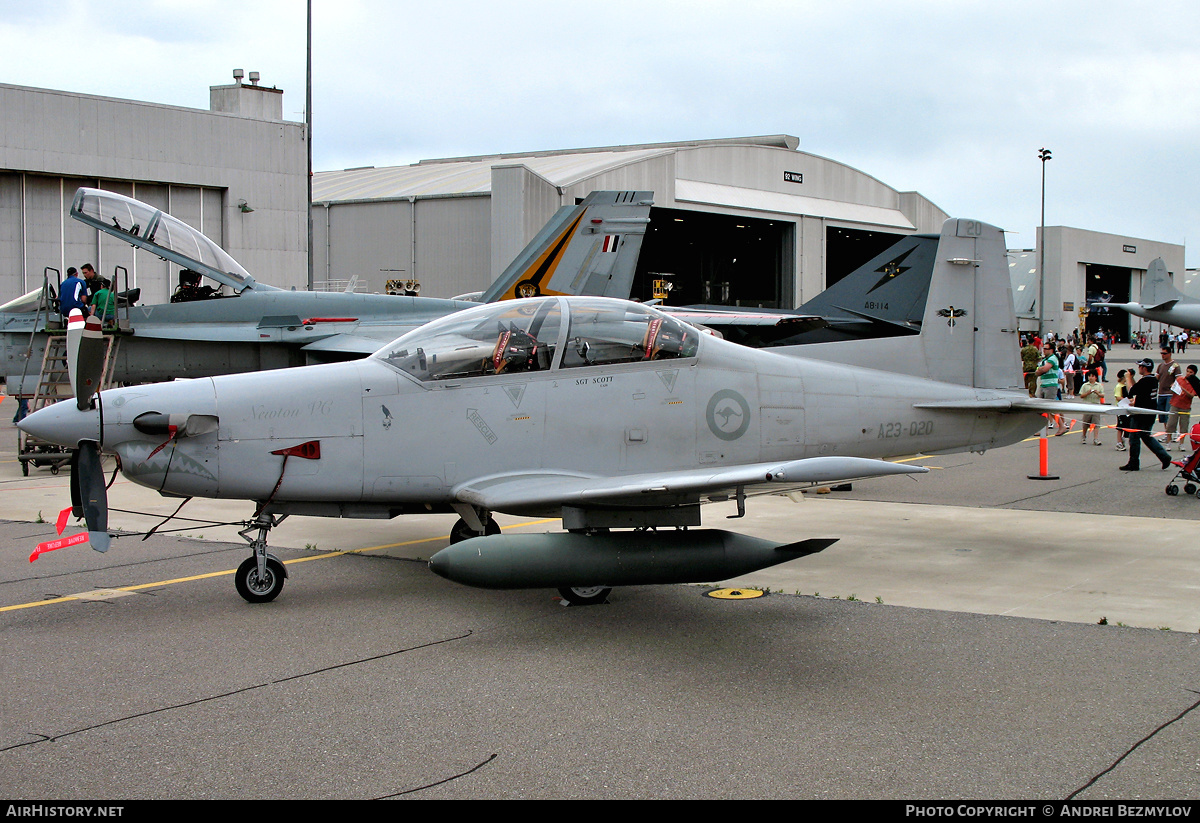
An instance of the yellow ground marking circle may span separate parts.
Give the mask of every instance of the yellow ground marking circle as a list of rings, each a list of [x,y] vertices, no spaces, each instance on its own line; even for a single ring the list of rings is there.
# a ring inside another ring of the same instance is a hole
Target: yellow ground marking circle
[[[766,593],[761,590],[755,589],[732,588],[730,589],[721,589],[708,592],[705,596],[721,599],[741,600],[742,599],[752,599],[760,597]]]

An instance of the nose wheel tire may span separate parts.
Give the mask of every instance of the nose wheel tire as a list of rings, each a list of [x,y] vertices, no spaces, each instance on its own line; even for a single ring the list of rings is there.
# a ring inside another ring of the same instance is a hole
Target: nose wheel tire
[[[282,590],[287,575],[281,562],[272,557],[267,557],[264,572],[260,577],[256,558],[252,556],[239,565],[235,578],[235,586],[239,594],[249,603],[263,603],[273,601]]]
[[[569,605],[574,606],[598,605],[606,602],[613,588],[600,586],[582,587],[559,588],[559,594]]]

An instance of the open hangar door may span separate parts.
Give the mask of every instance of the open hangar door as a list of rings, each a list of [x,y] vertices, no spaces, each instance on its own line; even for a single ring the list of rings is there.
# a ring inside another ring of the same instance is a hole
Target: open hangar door
[[[1085,297],[1089,310],[1086,316],[1086,333],[1091,334],[1101,331],[1115,334],[1119,341],[1130,341],[1130,316],[1125,310],[1108,308],[1100,304],[1107,302],[1120,303],[1130,302],[1131,296],[1132,268],[1093,264],[1085,264]]]
[[[653,207],[633,283],[632,298],[640,300],[653,299],[653,281],[666,274],[673,287],[666,301],[670,305],[704,304],[772,308],[793,308],[792,263],[794,259],[794,224],[789,222]]]
[[[888,232],[853,229],[843,227],[829,226],[826,231],[826,261],[825,270],[826,280],[825,289],[830,287],[907,235]]]

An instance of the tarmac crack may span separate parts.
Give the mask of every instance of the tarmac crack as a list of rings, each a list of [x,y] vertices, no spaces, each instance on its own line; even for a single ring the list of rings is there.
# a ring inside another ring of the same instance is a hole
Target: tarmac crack
[[[1098,773],[1064,799],[1073,800],[1076,796],[1096,783],[1101,778],[1113,771],[1118,765],[1140,747],[1154,737],[1161,731],[1183,718],[1200,706],[1199,699],[1173,718],[1159,725],[1148,734],[1130,747],[1107,768]],[[1199,693],[1193,690],[1187,690],[1194,694]]]
[[[994,508],[1002,508],[1045,497],[1058,492],[1069,490],[1078,489],[1099,482],[1099,478],[1095,478],[1086,481],[1069,485],[1062,485],[1052,488],[1047,489],[1041,493],[1020,498],[1005,502],[995,504]]]
[[[434,641],[339,663],[209,696],[144,711],[82,727],[55,735],[48,735],[37,732],[30,732],[36,739],[1,747],[0,753],[42,743],[54,742],[84,733],[138,719],[219,700],[333,671],[400,655],[467,638],[473,635],[474,631],[468,631],[463,634]],[[468,774],[475,768],[463,773]]]
[[[467,770],[458,774],[443,779],[438,781],[413,788],[374,798],[376,800],[388,799],[414,793],[445,784],[466,776],[478,770],[484,766],[490,763],[498,757],[498,753],[492,753],[489,757]]]

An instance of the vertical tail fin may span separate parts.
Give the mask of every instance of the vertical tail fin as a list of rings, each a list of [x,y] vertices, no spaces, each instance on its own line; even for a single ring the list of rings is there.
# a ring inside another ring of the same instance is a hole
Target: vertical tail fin
[[[845,341],[772,349],[794,355],[890,371],[985,389],[1021,389],[1022,385],[1017,328],[1003,234],[1001,229],[979,221],[952,218],[945,222],[939,237],[919,336]]]
[[[590,194],[577,206],[563,206],[484,293],[481,302],[545,295],[586,295],[628,298],[642,243],[648,224],[653,192],[637,191],[597,191]]]
[[[1163,258],[1159,257],[1150,262],[1144,282],[1140,301],[1143,307],[1148,309],[1161,307],[1165,304],[1178,300],[1184,296],[1176,289],[1172,283]]]
[[[930,378],[982,388],[1017,389],[1022,388],[1018,333],[1003,231],[996,227],[976,220],[952,219],[944,223],[921,335]]]

